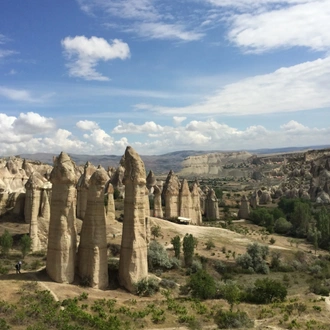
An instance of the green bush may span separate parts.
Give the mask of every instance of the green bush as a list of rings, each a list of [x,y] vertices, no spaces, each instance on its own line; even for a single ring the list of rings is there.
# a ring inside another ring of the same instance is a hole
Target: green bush
[[[173,246],[175,254],[175,257],[179,259],[180,258],[181,250],[181,243],[180,236],[176,235],[178,236],[176,236],[171,239],[171,243]]]
[[[260,304],[266,304],[271,303],[275,301],[284,301],[287,295],[287,289],[280,281],[274,280],[267,278],[262,279],[257,279],[254,284],[254,287],[250,290],[248,290],[246,298],[249,302]]]
[[[8,256],[9,251],[12,247],[13,243],[13,238],[8,231],[9,230],[5,230],[3,234],[0,238],[0,242],[1,250],[2,254],[6,256],[7,254]]]
[[[191,291],[192,296],[196,298],[203,299],[211,299],[215,296],[216,292],[216,284],[214,278],[210,275],[204,270],[200,270],[190,276],[188,283],[187,283]]]
[[[292,228],[292,224],[283,217],[280,217],[275,221],[274,230],[276,233],[281,234],[287,234],[291,229]]]
[[[195,246],[196,246],[196,241],[192,234],[187,234],[184,236],[183,243],[183,249],[185,265],[186,267],[190,267],[192,264]]]
[[[145,278],[135,284],[136,294],[140,296],[151,296],[155,294],[155,293],[159,291],[159,283],[157,279],[153,278]]]
[[[165,249],[163,245],[156,241],[151,241],[148,248],[148,265],[149,271],[153,271],[156,269],[170,269],[172,268],[172,264],[166,250]]]
[[[208,240],[205,245],[206,245],[206,249],[209,250],[210,250],[215,247],[215,243],[214,242],[211,238],[209,239]]]
[[[31,251],[32,241],[32,239],[26,234],[22,236],[19,243],[22,254],[23,260],[27,254]]]
[[[247,313],[238,311],[236,312],[229,311],[225,311],[220,309],[216,314],[214,318],[215,323],[216,323],[220,330],[221,329],[235,329],[242,328],[246,329],[249,328],[253,328],[254,324],[254,322],[248,317]]]

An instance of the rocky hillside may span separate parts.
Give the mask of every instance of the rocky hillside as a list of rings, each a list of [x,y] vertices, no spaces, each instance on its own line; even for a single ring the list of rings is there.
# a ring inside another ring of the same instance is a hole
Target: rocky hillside
[[[182,169],[179,173],[180,176],[197,176],[208,177],[212,176],[216,177],[231,176],[237,177],[238,176],[247,176],[250,171],[249,165],[252,154],[245,151],[239,152],[220,152],[188,157],[182,162]]]

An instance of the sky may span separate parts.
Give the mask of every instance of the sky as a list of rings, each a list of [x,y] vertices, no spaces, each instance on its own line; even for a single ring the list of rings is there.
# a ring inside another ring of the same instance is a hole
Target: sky
[[[141,155],[155,155],[182,150],[238,150],[300,146],[324,145],[330,142],[330,0],[73,0],[2,0],[0,6],[0,155],[5,156],[36,152],[121,155],[129,144]]]

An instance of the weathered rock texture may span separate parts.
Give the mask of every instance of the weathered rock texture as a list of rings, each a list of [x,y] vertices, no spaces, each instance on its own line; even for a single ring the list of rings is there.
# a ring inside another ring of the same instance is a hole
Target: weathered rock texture
[[[248,219],[249,217],[250,210],[249,206],[249,202],[245,195],[243,195],[241,201],[240,207],[238,213],[238,218],[241,219]]]
[[[180,190],[179,195],[179,216],[187,218],[191,218],[192,212],[192,205],[191,194],[189,188],[188,181],[185,179],[183,179]]]
[[[54,160],[54,167],[51,173],[52,192],[51,205],[51,209],[48,244],[46,270],[51,279],[57,282],[66,283],[72,283],[74,279],[75,259],[77,246],[76,217],[76,184],[77,182],[75,164],[66,153],[62,153]]]
[[[191,189],[191,201],[192,205],[191,212],[191,224],[200,225],[202,224],[202,218],[201,205],[199,189],[197,182],[194,182]]]
[[[44,249],[47,247],[48,237],[48,230],[49,226],[50,214],[49,196],[51,188],[51,184],[43,177],[37,172],[32,172],[29,179],[25,185],[26,190],[25,203],[24,210],[25,222],[30,224],[29,233],[32,243],[31,247],[32,251],[36,251]]]
[[[145,216],[148,217],[150,216],[150,208],[149,195],[149,191],[147,187],[145,189]]]
[[[77,185],[77,217],[83,220],[85,217],[87,202],[88,195],[89,181],[93,173],[95,172],[96,168],[89,162],[87,162],[84,167],[84,172],[79,179]]]
[[[104,193],[106,184],[109,179],[107,172],[100,166],[93,174],[90,179],[88,194],[86,214],[82,226],[80,238],[80,242],[78,252],[78,268],[79,274],[82,279],[87,278],[92,288],[105,289],[108,285],[108,272],[107,251],[106,228],[106,217],[104,203]]]
[[[147,257],[147,238],[145,212],[145,198],[146,176],[145,167],[143,162],[140,157],[133,148],[127,147],[125,154],[125,175],[124,179],[125,189],[124,212],[123,231],[120,255],[119,272],[119,278],[120,284],[130,291],[134,291],[134,284],[139,281],[148,276]]]
[[[178,177],[174,174],[175,173],[171,170],[168,175],[163,188],[162,196],[165,201],[165,217],[168,218],[178,217],[179,215],[179,197],[180,183]]]
[[[108,184],[106,188],[107,201],[106,208],[106,221],[107,225],[113,224],[115,220],[115,210],[114,193],[114,189],[111,183],[109,181]]]
[[[257,191],[254,191],[250,198],[250,204],[252,208],[257,208],[255,207],[259,206],[259,196]]]
[[[205,214],[206,218],[211,219],[219,219],[219,218],[218,200],[215,193],[213,189],[210,189],[207,195],[205,202]]]
[[[154,217],[163,218],[162,200],[161,196],[162,192],[162,188],[157,185],[155,186],[154,187],[154,206],[153,215]]]

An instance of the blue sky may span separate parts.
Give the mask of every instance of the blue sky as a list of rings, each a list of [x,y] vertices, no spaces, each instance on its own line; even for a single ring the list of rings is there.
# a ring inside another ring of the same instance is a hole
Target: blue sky
[[[141,154],[158,154],[185,149],[202,150],[234,150],[330,144],[330,0],[137,0],[34,0],[3,0],[0,6],[0,155],[43,152],[61,152],[95,154],[123,154],[126,146],[131,145]]]

